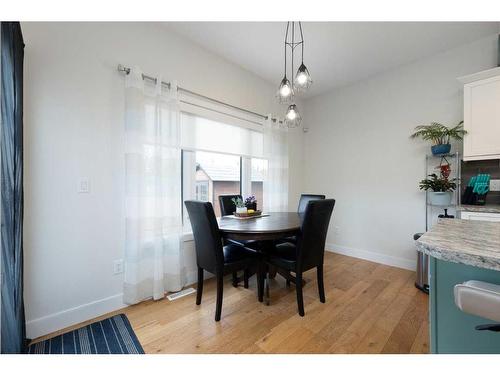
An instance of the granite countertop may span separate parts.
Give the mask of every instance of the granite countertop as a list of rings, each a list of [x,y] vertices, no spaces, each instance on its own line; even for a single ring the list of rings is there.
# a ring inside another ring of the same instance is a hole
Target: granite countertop
[[[488,204],[483,206],[477,205],[461,205],[457,207],[457,211],[477,212],[490,213],[500,213],[500,205],[498,204]]]
[[[415,241],[418,250],[435,258],[447,261],[489,269],[500,271],[500,222],[494,222],[454,219],[439,219],[439,221],[427,232]]]

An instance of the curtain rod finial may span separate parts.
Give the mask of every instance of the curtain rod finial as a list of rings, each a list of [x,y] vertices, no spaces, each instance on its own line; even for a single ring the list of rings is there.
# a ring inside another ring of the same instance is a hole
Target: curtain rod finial
[[[122,65],[123,64],[118,64],[117,70],[120,72],[122,72],[128,75],[130,72],[130,68],[127,68]]]

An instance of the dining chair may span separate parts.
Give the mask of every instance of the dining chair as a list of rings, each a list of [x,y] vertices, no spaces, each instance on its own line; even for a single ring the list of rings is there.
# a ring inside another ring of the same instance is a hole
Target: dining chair
[[[223,216],[233,215],[236,210],[236,206],[232,199],[242,199],[242,195],[236,194],[232,195],[219,195],[219,202],[221,214]],[[232,243],[256,250],[257,250],[260,245],[257,241],[249,240],[234,240],[230,239],[225,241],[225,243]],[[239,277],[235,271],[232,276],[232,285],[237,288]],[[244,279],[253,275],[257,270],[247,270],[247,275],[244,275]]]
[[[219,231],[217,220],[211,202],[206,202],[189,200],[184,202],[189,215],[194,237],[198,272],[196,304],[200,306],[202,298],[204,274],[205,270],[216,276],[217,289],[216,304],[215,321],[219,321],[221,316],[223,293],[223,276],[226,274],[236,272],[240,270],[247,270],[251,268],[258,268],[260,263],[258,257],[254,251],[237,244],[229,244],[224,247]],[[248,288],[248,278],[245,276],[245,287]],[[245,275],[249,275],[246,271]]]
[[[303,214],[309,201],[314,200],[323,200],[325,199],[325,195],[315,194],[301,194],[301,195],[298,206],[297,213],[301,214],[302,212]]]
[[[236,210],[236,206],[232,199],[238,199],[238,198],[242,199],[242,195],[236,194],[238,195],[219,195],[219,200],[221,215],[224,216],[233,215],[233,214]]]
[[[295,244],[289,242],[277,245],[270,253],[266,260],[268,264],[282,270],[295,273],[295,284],[297,297],[298,311],[300,316],[304,316],[304,309],[302,287],[302,276],[305,271],[315,268],[317,269],[317,278],[320,301],[325,303],[325,297],[323,275],[323,266],[326,237],[330,220],[335,203],[335,199],[324,199],[322,200],[312,200],[307,203],[301,222],[301,226],[300,231],[297,236],[297,243]]]
[[[325,195],[313,194],[301,194],[297,210],[297,213],[302,214],[303,214],[307,205],[309,201],[316,200],[323,200],[325,199]],[[296,236],[290,236],[285,238],[278,241],[276,242],[279,244],[289,242],[296,244],[297,240]],[[289,285],[289,283],[286,284]]]

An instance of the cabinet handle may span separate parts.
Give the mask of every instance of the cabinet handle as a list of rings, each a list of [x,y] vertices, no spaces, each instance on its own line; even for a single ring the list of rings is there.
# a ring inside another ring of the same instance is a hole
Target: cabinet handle
[[[500,324],[486,324],[482,325],[479,325],[475,327],[476,330],[481,331],[487,331],[500,332]]]

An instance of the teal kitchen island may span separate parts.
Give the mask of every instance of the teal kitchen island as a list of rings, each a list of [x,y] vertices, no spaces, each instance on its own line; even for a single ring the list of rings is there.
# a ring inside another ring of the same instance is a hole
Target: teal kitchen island
[[[462,311],[455,305],[454,292],[454,286],[470,280],[476,280],[500,285],[500,222],[493,222],[451,219],[440,219],[436,225],[417,240],[416,245],[418,250],[430,256],[430,298],[429,302],[430,312],[430,344],[432,353],[500,353],[500,332],[484,331],[479,331],[474,328],[479,325],[497,323]]]

